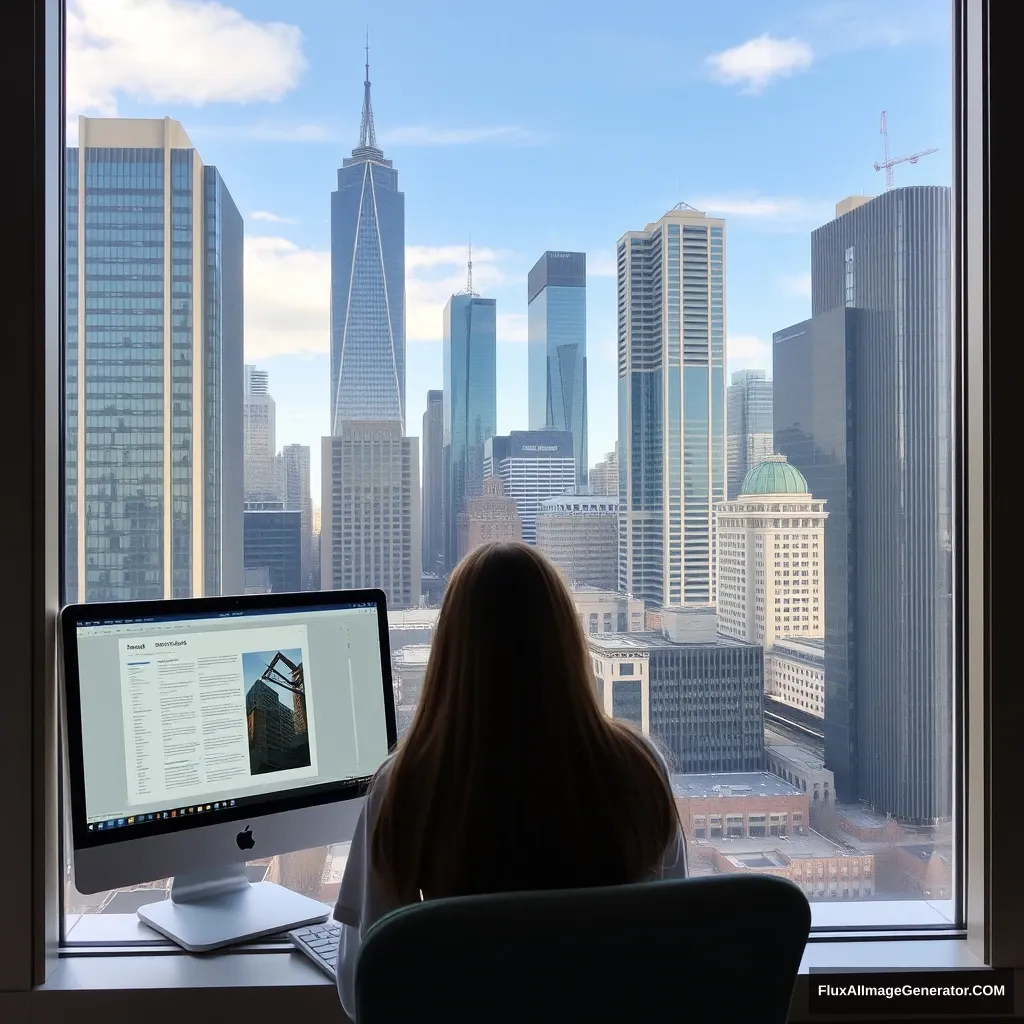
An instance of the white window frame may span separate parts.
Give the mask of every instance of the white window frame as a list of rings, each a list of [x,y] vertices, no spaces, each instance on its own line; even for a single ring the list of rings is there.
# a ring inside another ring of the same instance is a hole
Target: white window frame
[[[150,1023],[242,1014],[339,1019],[334,987],[303,959],[275,946],[256,947],[211,958],[192,958],[168,949],[92,947],[61,956],[58,949],[61,872],[58,800],[58,719],[55,624],[59,595],[63,244],[63,0],[7,0],[3,8],[0,53],[7,145],[0,175],[7,199],[5,240],[14,257],[5,266],[4,387],[8,497],[0,506],[0,547],[4,571],[0,627],[9,669],[0,724],[0,757],[4,831],[0,841],[0,1019],[11,1024],[136,1016]],[[989,125],[997,109],[1012,127],[1016,109],[1011,97],[989,86],[994,69],[1016,37],[1007,25],[994,26],[1013,6],[984,0],[954,0],[956,154],[954,250],[958,369],[963,405],[956,468],[964,488],[964,508],[955,556],[964,596],[958,648],[963,654],[965,685],[958,689],[957,726],[968,739],[958,767],[957,802],[963,801],[959,893],[967,934],[864,933],[810,944],[804,966],[933,968],[979,966],[1024,967],[1024,893],[1013,814],[993,815],[994,806],[1014,808],[1023,697],[1010,649],[1017,638],[1013,532],[994,558],[995,515],[1015,504],[996,500],[995,444],[1001,440],[1003,465],[1015,465],[1016,417],[1000,432],[995,416],[1015,413],[1016,374],[994,372],[987,340],[1005,319],[1004,339],[1015,337],[1015,288],[997,289],[994,238],[1011,227],[989,215],[994,208],[1015,206],[1016,183],[1008,182],[1010,127],[998,149]],[[792,1020],[807,1019],[805,980],[797,989]],[[1004,57],[1003,80],[1015,73],[1014,63]],[[1000,272],[1017,273],[1011,259]]]

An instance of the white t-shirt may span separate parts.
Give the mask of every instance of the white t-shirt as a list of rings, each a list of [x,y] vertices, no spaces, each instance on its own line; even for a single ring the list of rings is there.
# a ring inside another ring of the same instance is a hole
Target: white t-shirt
[[[385,780],[394,758],[388,758],[383,764],[357,821],[333,916],[341,925],[336,972],[338,990],[343,1010],[355,1022],[355,964],[361,940],[373,924],[386,914],[399,907],[385,895],[370,865],[370,843]],[[661,862],[652,871],[650,879],[679,879],[687,876],[686,851],[681,829],[677,829],[676,835],[667,847]],[[660,753],[652,746],[661,761],[667,778],[668,772]]]

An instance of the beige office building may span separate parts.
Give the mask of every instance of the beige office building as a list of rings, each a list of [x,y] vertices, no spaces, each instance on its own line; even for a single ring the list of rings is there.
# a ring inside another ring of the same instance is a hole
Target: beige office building
[[[804,476],[781,455],[772,455],[747,473],[736,501],[721,502],[717,507],[717,598],[719,631],[724,635],[755,643],[768,650],[779,637],[824,637],[824,546],[825,502],[813,499]]]
[[[483,493],[479,496],[468,499],[465,510],[458,515],[458,555],[459,559],[483,544],[490,542],[510,542],[522,540],[522,522],[519,515],[516,501],[505,494],[503,482],[500,477],[486,477],[482,485]]]
[[[345,421],[340,424],[338,435],[322,438],[321,567],[321,589],[379,588],[385,591],[390,609],[411,608],[420,604],[421,573],[418,438],[403,437],[401,423]]]
[[[536,521],[536,544],[557,566],[571,585],[581,584],[612,590],[617,589],[618,559],[618,498],[609,496],[567,495],[547,499],[540,504]]]
[[[242,542],[243,470],[243,221],[217,168],[205,164],[180,124],[172,119],[78,118],[78,144],[66,152],[66,274],[64,518],[65,595],[68,602],[146,600],[240,593],[244,590]]]

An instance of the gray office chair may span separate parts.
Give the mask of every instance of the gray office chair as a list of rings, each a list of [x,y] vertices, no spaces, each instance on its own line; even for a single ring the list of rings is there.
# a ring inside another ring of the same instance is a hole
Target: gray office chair
[[[401,1024],[427,1020],[447,1024],[641,1024],[646,1021],[782,1023],[787,1019],[794,983],[810,928],[810,905],[793,883],[771,876],[741,874],[593,889],[510,893],[429,901],[405,907],[381,919],[367,933],[356,964],[356,1019],[359,1024]]]

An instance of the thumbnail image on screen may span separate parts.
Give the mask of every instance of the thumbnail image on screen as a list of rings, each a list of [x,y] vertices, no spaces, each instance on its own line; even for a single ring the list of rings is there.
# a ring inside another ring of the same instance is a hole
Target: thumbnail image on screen
[[[250,771],[253,776],[311,766],[301,648],[289,649],[242,653],[242,670],[244,682]]]

